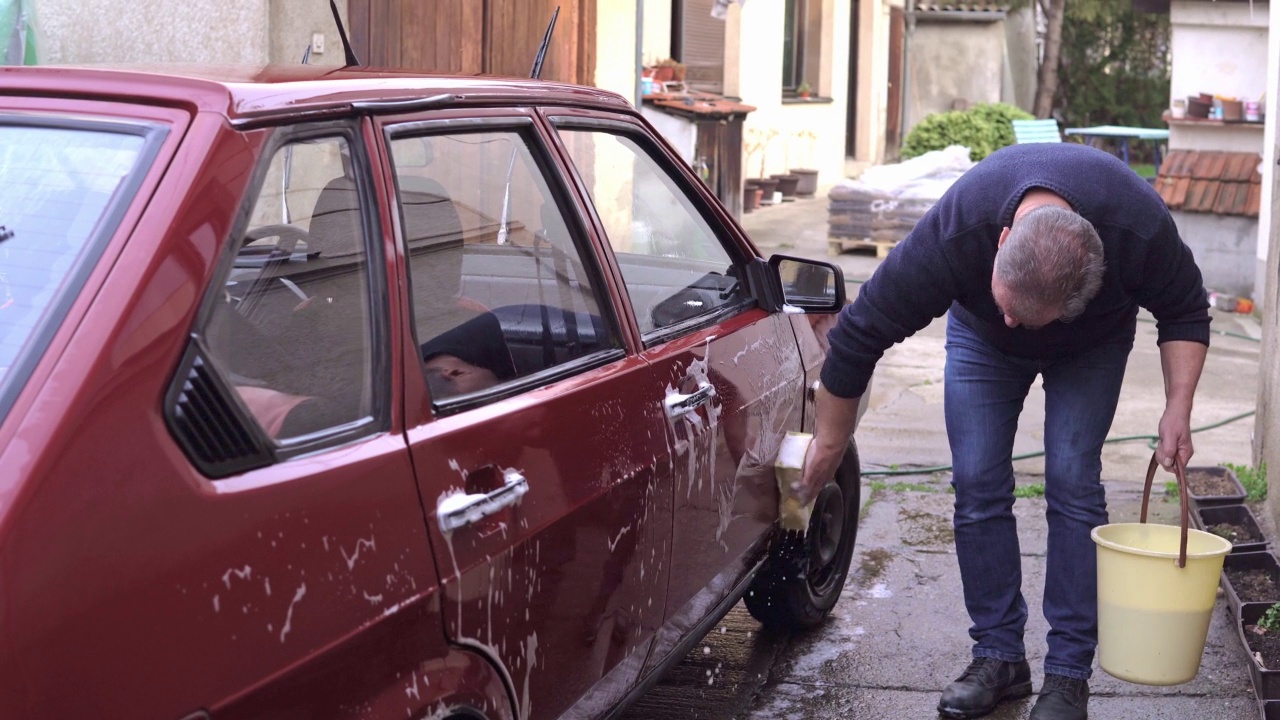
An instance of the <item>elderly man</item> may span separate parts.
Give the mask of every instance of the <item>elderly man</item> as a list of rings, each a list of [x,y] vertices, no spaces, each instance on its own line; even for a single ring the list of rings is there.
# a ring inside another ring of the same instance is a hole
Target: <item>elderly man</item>
[[[1043,612],[1050,625],[1042,689],[1030,716],[1034,720],[1082,720],[1087,717],[1088,685],[1097,640],[1096,557],[1089,531],[1108,521],[1101,475],[1101,449],[1115,412],[1140,305],[1155,315],[1167,401],[1159,426],[1158,461],[1168,469],[1176,459],[1185,466],[1193,453],[1189,414],[1210,338],[1208,304],[1200,272],[1159,195],[1127,166],[1105,152],[1071,143],[1008,146],[980,162],[954,185],[878,269],[829,335],[831,349],[822,372],[815,433],[802,482],[810,493],[832,477],[854,424],[859,399],[882,352],[948,311],[945,414],[953,465],[955,539],[973,645],[973,662],[942,694],[937,711],[948,718],[975,718],[991,712],[1001,701],[1028,696],[1033,691],[1023,638],[1028,610],[1021,591],[1020,553],[1014,514],[1012,450],[1019,413],[1035,377],[1042,376],[1045,395],[1045,482],[1049,536]]]

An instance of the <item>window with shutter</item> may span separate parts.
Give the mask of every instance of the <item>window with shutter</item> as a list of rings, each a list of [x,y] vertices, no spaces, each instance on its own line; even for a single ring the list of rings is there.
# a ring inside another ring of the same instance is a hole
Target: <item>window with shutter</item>
[[[715,0],[679,0],[676,16],[678,20],[674,40],[673,55],[686,66],[686,84],[692,89],[721,94],[724,87],[725,21],[712,17],[711,12]]]

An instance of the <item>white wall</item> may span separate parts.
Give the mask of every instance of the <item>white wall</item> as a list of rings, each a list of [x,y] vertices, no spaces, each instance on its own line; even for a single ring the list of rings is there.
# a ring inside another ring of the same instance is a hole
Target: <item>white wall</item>
[[[824,9],[829,47],[824,64],[826,75],[818,89],[830,92],[830,101],[784,102],[782,97],[783,3],[756,0],[742,7],[730,5],[730,20],[736,20],[741,30],[736,82],[743,102],[757,108],[745,121],[744,135],[759,137],[758,133],[777,133],[765,151],[755,153],[744,166],[744,177],[759,177],[763,163],[765,175],[786,172],[789,168],[810,167],[819,170],[819,185],[833,184],[844,176],[850,12],[850,3],[825,0]],[[807,130],[817,135],[812,145],[798,134]]]
[[[343,64],[343,52],[327,2],[316,0],[140,0],[132,3],[119,0],[39,0],[36,11],[40,61],[47,64],[136,63],[265,64],[269,62],[299,63],[313,32],[324,32],[327,46],[324,55],[312,55],[311,64]],[[346,0],[339,0],[340,11],[346,13]]]
[[[1273,522],[1280,521],[1280,472],[1274,470],[1280,468],[1280,280],[1280,235],[1274,221],[1280,213],[1280,183],[1275,183],[1274,170],[1279,155],[1277,127],[1280,115],[1280,33],[1275,33],[1268,39],[1267,62],[1267,99],[1262,200],[1258,237],[1259,277],[1268,281],[1259,285],[1262,290],[1256,299],[1263,312],[1262,329],[1262,352],[1258,374],[1259,380],[1257,411],[1253,436],[1255,464],[1263,460],[1273,469],[1269,476],[1268,509]],[[1280,3],[1270,3],[1271,21],[1280,28]]]
[[[636,63],[636,0],[608,0],[597,5],[595,87],[618,93],[634,104],[636,100],[636,85],[638,74]],[[645,0],[646,24],[653,3]]]
[[[1268,5],[1261,3],[1219,3],[1196,0],[1175,0],[1171,7],[1171,45],[1174,64],[1171,75],[1171,97],[1178,98],[1203,92],[1252,100],[1258,100],[1266,89],[1267,69],[1264,60],[1267,56],[1268,38]]]
[[[904,103],[905,125],[908,132],[927,115],[951,110],[953,101],[962,99],[971,104],[1001,102],[1008,54],[1004,22],[963,22],[920,19],[911,35],[906,99]]]
[[[903,7],[901,0],[859,0],[859,31],[857,73],[857,120],[855,158],[860,161],[872,163],[882,162],[885,156],[885,131],[887,114],[889,29],[891,6]]]

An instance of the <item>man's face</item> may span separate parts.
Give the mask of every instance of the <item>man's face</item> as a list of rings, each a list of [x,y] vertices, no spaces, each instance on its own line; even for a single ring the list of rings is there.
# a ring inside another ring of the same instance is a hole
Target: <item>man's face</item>
[[[993,272],[992,283],[992,293],[996,304],[1002,315],[1007,327],[1014,328],[1021,326],[1030,330],[1038,330],[1060,318],[1061,312],[1059,308],[1040,309],[1027,313],[1026,317],[1016,314],[1012,309],[1020,305],[1016,300],[1014,292],[996,278]]]
[[[452,355],[442,354],[425,361],[423,367],[431,394],[436,400],[458,395],[483,390],[498,384],[498,379],[492,371],[478,366],[472,365]]]

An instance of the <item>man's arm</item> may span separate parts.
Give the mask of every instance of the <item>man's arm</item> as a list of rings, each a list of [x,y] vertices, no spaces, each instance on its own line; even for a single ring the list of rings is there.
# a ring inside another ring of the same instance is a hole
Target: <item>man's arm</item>
[[[860,397],[844,398],[832,394],[821,384],[815,394],[816,410],[814,437],[807,453],[802,474],[802,487],[795,489],[798,500],[807,504],[821,488],[833,479],[855,428]]]
[[[1172,470],[1172,459],[1176,455],[1184,469],[1194,453],[1190,424],[1190,418],[1194,395],[1207,353],[1207,345],[1194,341],[1174,340],[1161,343],[1160,350],[1166,397],[1165,410],[1159,424],[1159,439],[1155,454],[1158,462],[1168,470]]]

